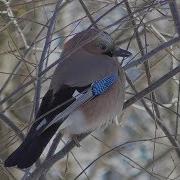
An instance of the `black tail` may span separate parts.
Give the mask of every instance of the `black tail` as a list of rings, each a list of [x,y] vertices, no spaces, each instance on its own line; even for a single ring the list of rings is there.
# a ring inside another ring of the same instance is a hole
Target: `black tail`
[[[6,167],[17,166],[17,167],[22,169],[30,167],[40,156],[48,143],[57,130],[59,125],[56,124],[52,126],[45,131],[39,136],[29,140],[29,138],[26,138],[22,144],[11,154],[5,162],[4,164]]]

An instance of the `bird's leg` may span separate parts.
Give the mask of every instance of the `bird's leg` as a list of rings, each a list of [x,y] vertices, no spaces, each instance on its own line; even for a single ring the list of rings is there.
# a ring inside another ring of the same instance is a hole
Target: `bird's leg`
[[[81,147],[80,143],[78,139],[78,135],[74,134],[73,136],[72,134],[72,139],[75,143],[77,147]]]

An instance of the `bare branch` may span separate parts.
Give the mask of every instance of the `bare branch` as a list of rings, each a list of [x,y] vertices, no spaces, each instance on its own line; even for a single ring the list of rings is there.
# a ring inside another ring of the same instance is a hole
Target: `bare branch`
[[[180,35],[180,16],[176,1],[177,0],[170,0],[168,1],[169,3],[170,9],[172,14],[176,30],[178,34],[179,37]]]
[[[124,67],[125,71],[126,70],[132,67],[137,66],[145,62],[145,61],[149,61],[152,56],[154,56],[154,55],[162,50],[165,50],[163,49],[167,48],[172,45],[180,41],[180,37],[179,37],[172,39],[162,44],[156,48],[152,50],[148,53],[146,54],[142,57],[136,60],[126,64]]]

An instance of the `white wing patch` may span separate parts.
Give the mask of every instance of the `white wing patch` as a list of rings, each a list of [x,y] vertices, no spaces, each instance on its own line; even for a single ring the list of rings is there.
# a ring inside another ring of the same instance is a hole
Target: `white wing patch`
[[[44,117],[44,120],[42,121],[41,122],[36,128],[37,132],[42,126],[46,125],[47,121]]]
[[[75,90],[72,96],[77,99],[81,96],[84,95],[82,94],[76,90]]]

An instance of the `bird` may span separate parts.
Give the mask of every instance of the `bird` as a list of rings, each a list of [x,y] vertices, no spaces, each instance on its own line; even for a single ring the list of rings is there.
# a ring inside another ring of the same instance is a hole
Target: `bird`
[[[121,57],[125,58],[131,55],[129,51],[115,46],[115,44],[111,36],[107,32],[94,28],[87,29],[80,32],[75,35],[64,44],[61,56],[62,59],[57,66],[52,77],[48,90],[42,99],[39,109],[35,118],[35,122],[31,127],[26,137],[20,146],[5,160],[4,165],[6,167],[10,167],[15,166],[20,169],[24,169],[33,165],[41,155],[46,146],[58,129],[63,129],[71,137],[85,133],[89,133],[101,128],[106,127],[111,123],[116,116],[122,112],[123,105],[125,97],[125,74],[123,69],[116,57]],[[56,116],[68,108],[71,104],[76,102],[79,96],[81,96],[86,89],[91,87],[93,83],[106,77],[112,73],[117,76],[117,81],[104,93],[91,99],[87,102],[81,105],[71,113],[63,120],[51,123]],[[48,127],[39,133],[41,126]]]

